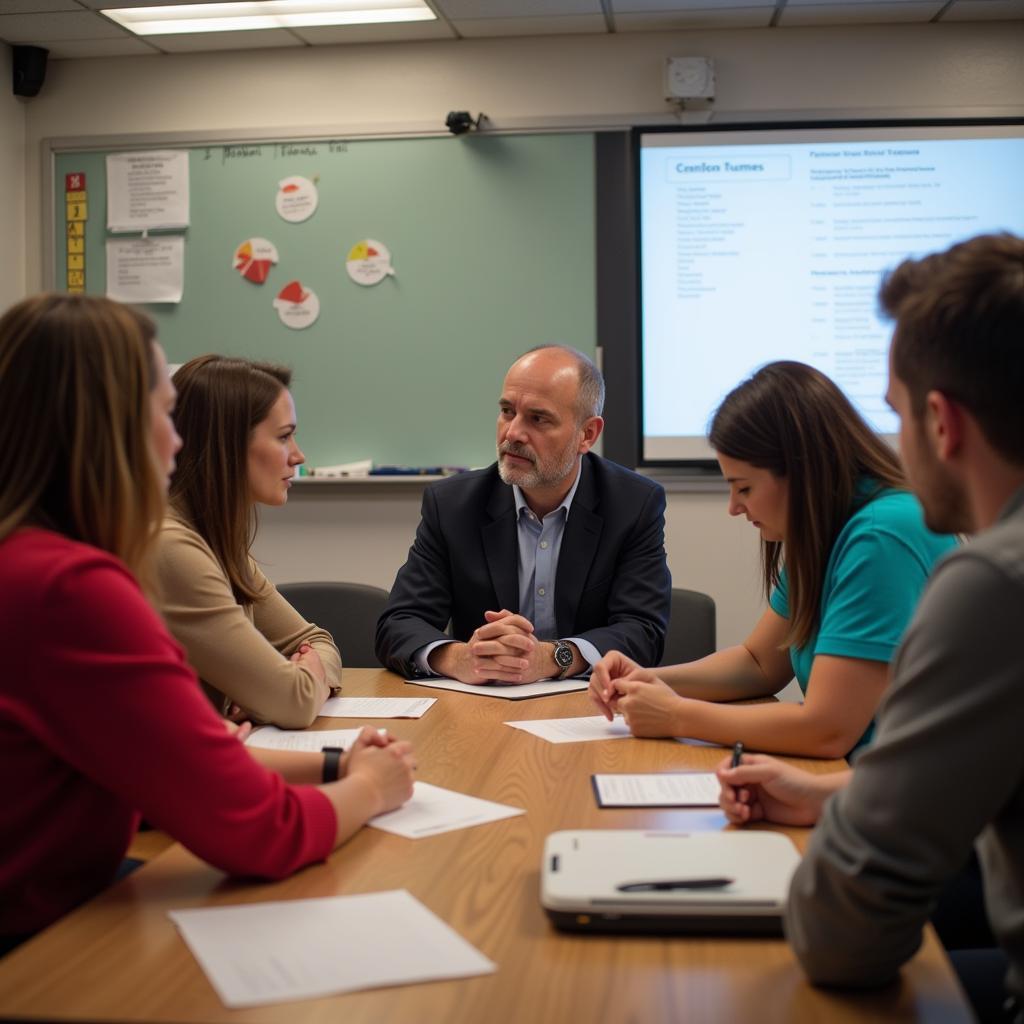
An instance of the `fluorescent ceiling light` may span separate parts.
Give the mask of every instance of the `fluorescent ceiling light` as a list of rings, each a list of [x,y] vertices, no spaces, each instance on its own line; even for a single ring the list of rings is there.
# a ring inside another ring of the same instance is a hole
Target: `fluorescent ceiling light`
[[[357,24],[387,23],[436,20],[436,16],[423,0],[264,0],[257,2],[209,3],[113,9],[105,9],[102,13],[133,33],[140,36]]]

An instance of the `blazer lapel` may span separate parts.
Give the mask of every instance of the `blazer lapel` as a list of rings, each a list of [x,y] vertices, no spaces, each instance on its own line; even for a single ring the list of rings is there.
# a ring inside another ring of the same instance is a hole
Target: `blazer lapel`
[[[506,608],[514,612],[519,611],[518,560],[518,543],[515,518],[515,505],[511,487],[497,480],[487,507],[488,521],[481,528],[482,541],[494,590],[498,600],[498,608]]]
[[[556,620],[559,636],[571,635],[584,586],[596,555],[603,527],[603,518],[593,510],[598,500],[588,459],[584,456],[580,482],[570,507],[560,550],[555,586]]]

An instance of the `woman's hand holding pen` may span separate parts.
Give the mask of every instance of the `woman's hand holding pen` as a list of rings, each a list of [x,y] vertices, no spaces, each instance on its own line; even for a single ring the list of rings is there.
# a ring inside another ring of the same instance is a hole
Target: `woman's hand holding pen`
[[[821,775],[815,775],[766,755],[744,754],[740,766],[731,767],[731,758],[723,759],[715,770],[721,786],[719,803],[731,823],[737,825],[761,821],[793,826],[811,826],[817,822],[826,799],[846,782],[850,772]]]

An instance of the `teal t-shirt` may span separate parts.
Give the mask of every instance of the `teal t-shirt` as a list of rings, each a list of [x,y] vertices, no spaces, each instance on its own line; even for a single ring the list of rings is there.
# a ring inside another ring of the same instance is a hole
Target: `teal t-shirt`
[[[795,677],[805,695],[815,656],[819,654],[890,662],[915,608],[924,586],[936,562],[957,545],[955,537],[932,533],[924,524],[922,510],[916,498],[908,492],[887,487],[871,497],[878,483],[865,478],[858,483],[855,501],[859,504],[838,536],[827,563],[822,590],[818,628],[804,647],[789,649]],[[789,618],[788,579],[784,568],[778,585],[770,597],[770,607],[782,617]],[[871,741],[874,729],[873,721],[855,747],[854,751]]]

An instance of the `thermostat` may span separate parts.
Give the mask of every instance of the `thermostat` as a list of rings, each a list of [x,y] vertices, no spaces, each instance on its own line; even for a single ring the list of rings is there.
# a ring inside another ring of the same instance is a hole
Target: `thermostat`
[[[665,70],[665,97],[670,100],[697,99],[713,99],[715,91],[715,81],[713,61],[709,58],[697,57],[666,57]]]

